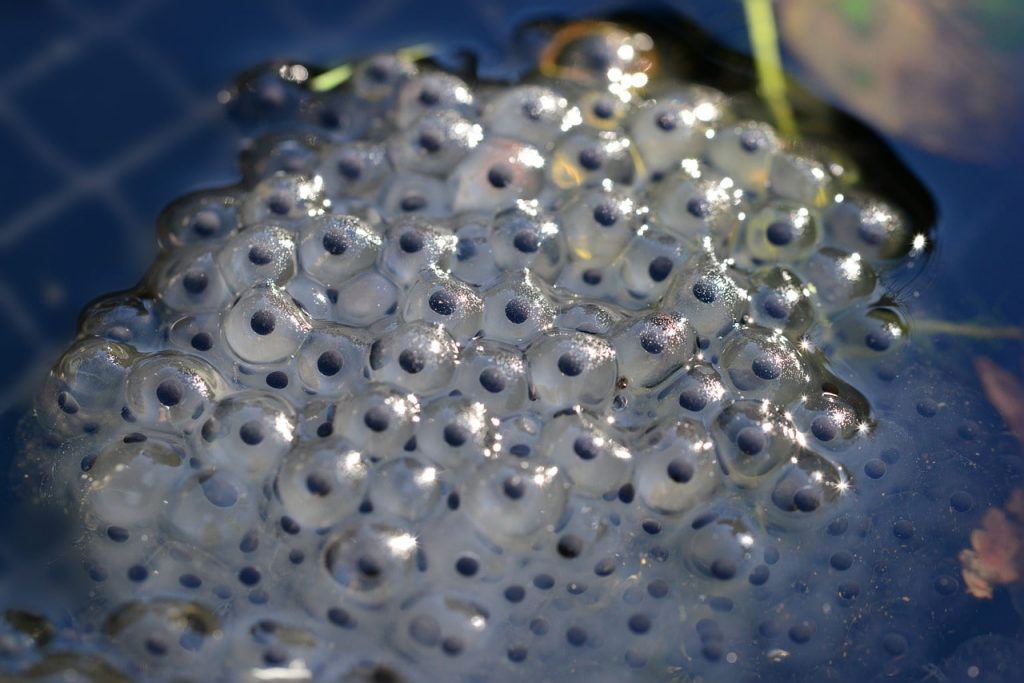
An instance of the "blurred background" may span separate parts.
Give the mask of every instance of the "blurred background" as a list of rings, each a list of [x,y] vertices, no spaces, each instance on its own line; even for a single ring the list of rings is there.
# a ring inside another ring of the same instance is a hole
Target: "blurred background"
[[[940,211],[937,252],[913,298],[922,298],[920,313],[971,331],[983,354],[1020,376],[1022,351],[1012,331],[1024,321],[1024,292],[1019,275],[1024,238],[1020,201],[1024,180],[1020,69],[1024,17],[1019,0],[982,0],[971,4],[946,0],[785,0],[744,3],[740,0],[613,1],[489,0],[352,2],[336,0],[3,0],[0,5],[0,447],[5,460],[14,452],[13,429],[24,398],[73,333],[78,310],[98,295],[134,286],[155,253],[154,221],[163,205],[193,189],[234,182],[242,134],[228,118],[217,96],[243,68],[281,57],[328,65],[364,54],[422,42],[472,49],[484,64],[499,59],[519,24],[538,17],[575,17],[629,11],[679,12],[740,53],[752,50],[744,9],[761,4],[775,15],[785,68],[813,91],[878,128],[935,197]]]

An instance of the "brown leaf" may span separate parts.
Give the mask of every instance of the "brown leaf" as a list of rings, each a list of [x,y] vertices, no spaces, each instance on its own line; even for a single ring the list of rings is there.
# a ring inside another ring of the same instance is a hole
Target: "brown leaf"
[[[975,359],[975,367],[986,396],[1018,439],[1024,442],[1024,385],[1014,375],[1000,367],[988,358],[980,357]]]

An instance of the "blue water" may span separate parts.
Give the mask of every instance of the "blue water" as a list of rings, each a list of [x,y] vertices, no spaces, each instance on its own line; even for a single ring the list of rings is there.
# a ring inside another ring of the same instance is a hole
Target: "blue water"
[[[281,56],[327,65],[357,55],[422,42],[464,47],[478,55],[484,68],[497,63],[516,26],[530,18],[553,14],[567,3],[503,0],[422,3],[411,0],[378,0],[370,4],[322,0],[251,0],[243,4],[188,0],[9,0],[0,3],[0,463],[6,468],[14,452],[14,426],[28,394],[73,333],[78,310],[95,296],[133,286],[152,259],[155,248],[153,221],[167,201],[194,189],[235,182],[242,133],[217,104],[217,93],[246,67]],[[1013,151],[999,164],[970,164],[946,159],[899,140],[888,142],[935,198],[939,214],[936,251],[926,271],[906,293],[912,315],[1012,325],[1024,325],[1024,302],[1018,269],[1024,245],[1018,201],[1024,178],[1024,138],[1006,142]],[[717,0],[672,3],[731,48],[748,50],[739,3]],[[974,349],[1021,375],[1024,348],[1016,342],[978,342]],[[574,16],[650,8],[667,9],[670,3],[572,2]],[[970,358],[963,358],[963,371],[968,377]],[[988,619],[1007,617],[994,609]]]

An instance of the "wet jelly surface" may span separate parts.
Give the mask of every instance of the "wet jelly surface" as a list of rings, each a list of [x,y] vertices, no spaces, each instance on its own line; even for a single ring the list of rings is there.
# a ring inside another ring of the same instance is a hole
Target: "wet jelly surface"
[[[199,192],[176,201],[159,220],[161,254],[138,289],[101,300],[82,315],[80,335],[39,390],[21,467],[41,506],[65,512],[73,528],[72,624],[62,642],[40,648],[21,622],[14,660],[24,676],[41,679],[72,668],[88,680],[585,681],[920,679],[950,627],[969,608],[955,555],[976,501],[992,495],[977,461],[997,461],[1002,443],[989,435],[979,401],[917,356],[896,293],[901,279],[921,266],[932,238],[897,202],[872,192],[842,153],[787,140],[716,89],[682,81],[646,34],[608,24],[583,22],[560,29],[521,83],[484,83],[400,53],[362,60],[327,89],[322,75],[295,63],[252,74],[236,91],[238,106],[288,105],[287,124],[246,150],[241,185]]]

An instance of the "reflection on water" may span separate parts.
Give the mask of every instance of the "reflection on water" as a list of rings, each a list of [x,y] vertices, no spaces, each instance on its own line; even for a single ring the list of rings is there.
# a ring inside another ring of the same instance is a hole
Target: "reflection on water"
[[[847,106],[879,128],[944,155],[975,160],[998,158],[1007,153],[1007,140],[1016,135],[1023,104],[1021,89],[1013,84],[1024,63],[1024,10],[1019,3],[1007,0],[977,3],[935,2],[892,3],[875,0],[851,0],[826,4],[812,0],[783,0],[777,4],[784,41],[806,68]]]

